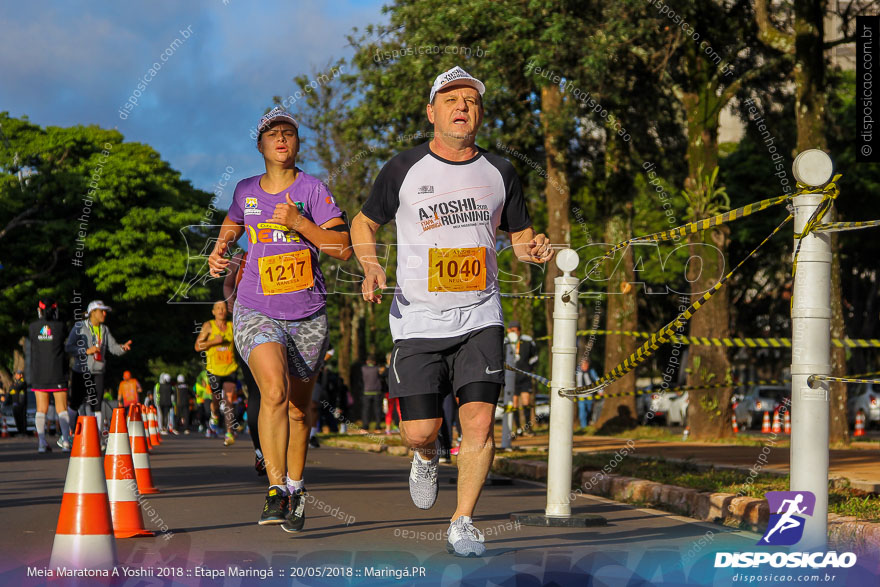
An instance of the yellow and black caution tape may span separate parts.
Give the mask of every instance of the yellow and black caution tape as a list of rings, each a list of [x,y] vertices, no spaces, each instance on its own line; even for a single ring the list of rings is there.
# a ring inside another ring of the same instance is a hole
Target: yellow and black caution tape
[[[735,272],[739,270],[746,261],[752,257],[794,217],[789,214],[774,230],[729,272],[725,275],[705,293],[672,321],[651,336],[647,342],[596,382],[585,393],[592,393],[603,389],[621,377],[652,356],[661,344],[669,342],[671,336],[676,335],[679,330],[684,327],[691,317],[719,291]],[[560,390],[560,395],[570,397],[577,394],[564,390]]]
[[[836,183],[842,175],[838,174],[833,177],[831,181],[822,188],[823,199],[805,224],[804,228],[801,232],[794,235],[798,242],[794,254],[792,264],[792,276],[796,275],[797,263],[800,250],[803,240],[809,234],[817,229],[825,215],[831,208],[835,200],[839,194],[839,189]],[[798,182],[798,193],[820,193],[814,188],[810,188]]]
[[[871,221],[841,222],[824,223],[815,227],[814,230],[818,232],[834,232],[856,230],[880,226],[880,220],[875,220]]]
[[[880,375],[880,371],[873,371],[875,372],[870,372],[852,375],[849,377],[858,378],[872,378],[873,376]]]
[[[681,335],[674,335],[669,337],[669,342],[673,343],[704,346],[742,347],[749,348],[790,348],[792,344],[789,338],[714,337],[696,337]],[[576,336],[601,335],[621,335],[642,338],[650,338],[651,332],[640,331],[592,329],[577,331]],[[832,345],[839,348],[880,348],[880,339],[845,339],[832,339]],[[549,340],[548,335],[534,340]]]
[[[744,218],[758,212],[782,203],[801,193],[809,193],[809,189],[805,188],[790,195],[784,195],[766,199],[705,219],[693,222],[671,229],[629,239],[616,244],[604,255],[593,262],[593,267],[588,271],[586,276],[571,290],[566,295],[570,294],[575,291],[607,260],[612,258],[616,252],[634,243],[645,242],[660,242],[672,240],[679,237],[698,232]]]
[[[509,298],[532,299],[551,299],[555,297],[555,294],[528,294],[506,293],[501,293],[500,296]],[[586,292],[581,292],[578,297],[582,297],[584,298],[591,297],[595,298],[601,296],[601,294]]]
[[[546,387],[550,387],[550,380],[539,375],[522,370],[510,365],[506,364],[503,367],[507,370],[526,375],[535,380]]]
[[[791,380],[754,380],[756,381],[737,382],[718,384],[674,387],[659,389],[627,391],[628,392],[618,392],[610,394],[600,392],[590,399],[597,400],[606,398],[621,397],[627,397],[658,393],[673,393],[697,391],[730,388],[735,388],[758,385],[782,385],[789,384]],[[590,385],[581,387],[563,390],[569,393],[590,389]]]
[[[810,375],[807,380],[808,386],[813,387],[813,383],[820,381],[851,383],[861,383],[880,384],[880,379],[862,379],[857,376],[845,377],[838,377],[823,375]]]

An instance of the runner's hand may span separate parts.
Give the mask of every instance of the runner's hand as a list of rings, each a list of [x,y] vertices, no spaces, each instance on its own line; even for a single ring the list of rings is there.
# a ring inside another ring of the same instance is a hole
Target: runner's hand
[[[365,275],[362,284],[362,291],[364,299],[369,302],[380,303],[382,299],[381,290],[385,288],[386,284],[386,276],[384,271],[381,266],[375,263],[367,263],[365,269]],[[378,288],[379,292],[376,291]]]
[[[209,257],[208,262],[210,268],[209,272],[212,277],[219,277],[229,265],[229,259],[225,258],[223,254],[215,247]]]
[[[100,351],[100,347],[97,345],[90,347],[86,350],[86,355],[91,355],[96,353]]]
[[[280,203],[276,205],[271,222],[282,225],[291,230],[296,230],[302,220],[302,216],[294,202],[290,199],[289,194],[285,194],[286,203]]]
[[[127,352],[130,351],[132,342],[133,341],[129,340],[121,346],[122,349]]]
[[[528,253],[532,262],[544,263],[548,261],[552,258],[554,252],[552,248],[549,239],[542,233],[536,235],[530,242],[528,246]]]

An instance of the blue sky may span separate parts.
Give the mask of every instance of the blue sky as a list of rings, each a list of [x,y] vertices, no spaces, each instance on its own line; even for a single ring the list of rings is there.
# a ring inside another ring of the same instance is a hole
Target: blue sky
[[[344,37],[354,28],[384,21],[381,0],[286,1],[202,0],[197,1],[0,3],[0,109],[16,117],[27,115],[33,123],[43,126],[98,125],[105,128],[118,128],[126,140],[147,143],[196,187],[210,191],[229,165],[236,180],[262,172],[262,162],[248,133],[276,95],[286,96],[294,92],[293,76],[325,70],[328,63],[353,54]],[[124,120],[118,114],[154,62],[162,64]],[[183,41],[163,63],[160,57],[177,38]],[[226,208],[231,192],[218,205]],[[183,40],[186,28],[192,35]]]

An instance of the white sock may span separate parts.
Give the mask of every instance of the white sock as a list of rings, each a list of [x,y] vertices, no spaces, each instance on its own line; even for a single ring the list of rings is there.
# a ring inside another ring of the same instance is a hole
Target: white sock
[[[45,413],[37,412],[35,415],[35,425],[39,440],[40,445],[45,445],[46,443],[45,437],[46,415]]]
[[[70,425],[69,418],[69,414],[67,410],[65,410],[58,414],[59,427],[60,425],[62,440],[67,441],[69,437]]]
[[[298,490],[304,489],[304,479],[296,480],[292,480],[288,478],[287,483],[287,489],[289,494],[292,494]]]
[[[286,485],[271,485],[270,488],[275,488],[282,492],[285,496],[289,493]]]
[[[257,456],[259,459],[264,459],[263,454],[260,449],[255,449],[255,452]]]
[[[316,435],[318,431],[317,427],[310,429],[310,438],[314,437]]]

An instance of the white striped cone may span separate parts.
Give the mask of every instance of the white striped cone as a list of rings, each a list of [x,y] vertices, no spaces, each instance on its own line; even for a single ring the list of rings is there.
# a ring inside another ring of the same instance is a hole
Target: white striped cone
[[[145,529],[141,510],[137,495],[137,485],[129,438],[125,418],[124,408],[115,408],[113,415],[104,462],[104,468],[115,536],[120,539],[136,536],[152,536],[154,533]]]
[[[130,438],[132,453],[132,459],[139,493],[144,494],[150,494],[159,493],[159,491],[153,484],[146,437],[139,404],[132,404],[129,410],[129,423],[133,432]]]
[[[77,421],[73,446],[71,452],[58,523],[49,566],[55,567],[109,569],[116,565],[117,556],[106,484],[104,477],[97,420],[95,416],[80,416]]]
[[[154,406],[150,406],[146,408],[147,414],[148,429],[147,433],[149,436],[151,446],[156,448],[160,444],[157,421]]]

